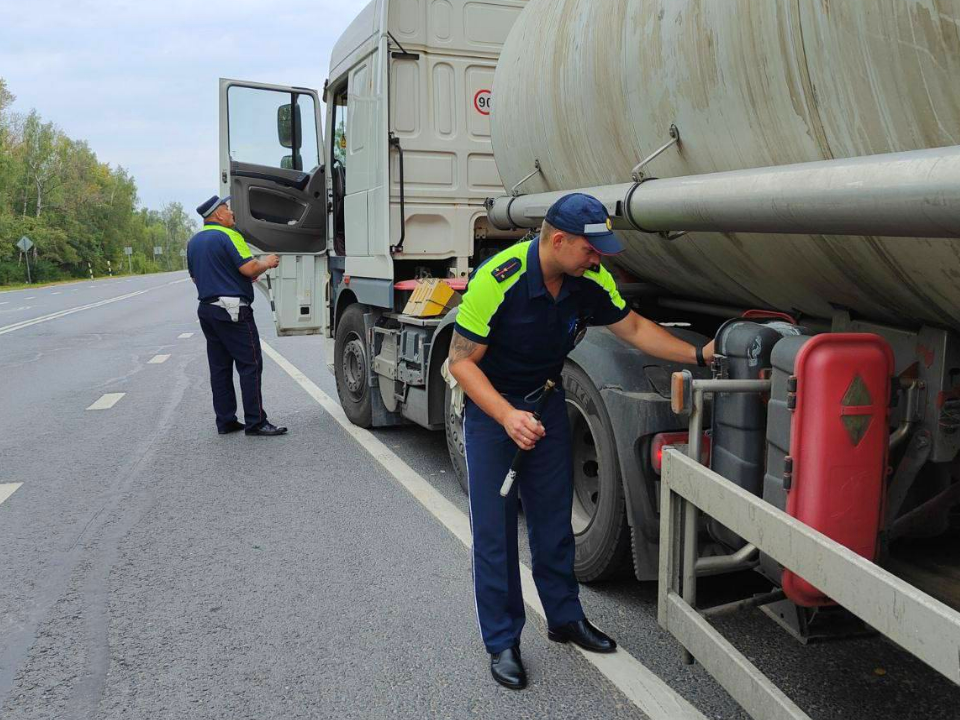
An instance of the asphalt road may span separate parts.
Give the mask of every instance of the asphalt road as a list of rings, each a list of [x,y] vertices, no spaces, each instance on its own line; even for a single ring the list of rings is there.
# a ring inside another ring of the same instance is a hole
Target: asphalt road
[[[213,422],[203,338],[196,320],[193,288],[181,273],[0,293],[0,641],[0,718],[646,718],[612,670],[601,671],[573,649],[548,642],[542,621],[530,611],[522,644],[532,686],[519,694],[493,684],[475,625],[468,549],[449,526],[465,517],[468,506],[449,465],[443,436],[410,427],[372,433],[397,459],[335,422],[304,384],[336,398],[322,337],[276,338],[262,297],[255,304],[263,340],[304,376],[299,381],[272,359],[265,359],[264,400],[272,421],[292,428],[284,438],[218,437]],[[756,610],[723,621],[722,631],[814,718],[960,718],[960,689],[879,637],[801,646]],[[629,654],[708,718],[747,717],[700,666],[681,665],[678,644],[656,625],[655,587],[628,578],[582,589],[587,615],[617,639]],[[430,492],[413,492],[398,480],[398,469],[409,467]],[[431,493],[449,502],[446,522],[421,501]],[[717,579],[704,591],[720,598],[740,579]]]

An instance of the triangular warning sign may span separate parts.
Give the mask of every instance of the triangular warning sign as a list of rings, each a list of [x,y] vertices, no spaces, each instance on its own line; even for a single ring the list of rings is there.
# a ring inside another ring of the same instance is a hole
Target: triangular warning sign
[[[844,414],[841,419],[853,445],[857,447],[865,435],[872,420],[872,399],[866,384],[862,377],[858,373],[848,388],[840,405],[847,407],[862,407],[869,410],[861,414]]]

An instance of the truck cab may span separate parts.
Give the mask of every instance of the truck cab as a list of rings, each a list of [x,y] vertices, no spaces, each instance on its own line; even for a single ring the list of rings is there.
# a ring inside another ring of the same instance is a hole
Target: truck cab
[[[450,340],[452,313],[442,320],[404,317],[402,311],[418,279],[438,278],[461,291],[472,268],[519,237],[518,232],[496,230],[487,223],[484,199],[503,192],[490,141],[492,83],[499,52],[526,0],[373,0],[360,12],[335,45],[323,91],[227,79],[220,80],[220,193],[231,195],[238,229],[256,251],[278,253],[281,265],[262,279],[261,288],[271,297],[279,335],[322,333],[336,338],[334,364],[340,400],[350,420],[363,427],[382,426],[411,421],[432,429],[443,427],[443,383],[439,370]]]

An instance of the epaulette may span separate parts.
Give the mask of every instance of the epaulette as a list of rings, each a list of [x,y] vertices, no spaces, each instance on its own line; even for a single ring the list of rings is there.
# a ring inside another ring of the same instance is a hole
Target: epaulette
[[[501,283],[515,274],[521,269],[522,265],[521,259],[515,257],[510,259],[493,269],[491,273],[496,280]]]

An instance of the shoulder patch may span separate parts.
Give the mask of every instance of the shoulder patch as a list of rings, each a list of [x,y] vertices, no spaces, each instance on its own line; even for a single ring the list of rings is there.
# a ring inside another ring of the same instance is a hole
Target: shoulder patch
[[[491,272],[492,276],[499,282],[503,282],[518,272],[522,266],[522,261],[518,258],[514,257],[509,259],[495,268]]]

